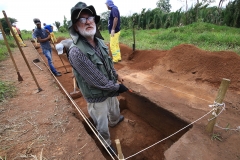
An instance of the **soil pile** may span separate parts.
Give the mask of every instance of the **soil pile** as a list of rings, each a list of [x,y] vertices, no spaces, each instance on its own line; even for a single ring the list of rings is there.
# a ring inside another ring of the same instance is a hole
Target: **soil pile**
[[[234,52],[228,51],[218,51],[214,52],[206,51],[200,49],[193,45],[187,44],[181,44],[167,51],[155,50],[140,50],[142,51],[137,50],[133,52],[133,53],[129,55],[129,60],[135,62],[130,65],[131,69],[144,70],[152,69],[154,66],[158,66],[160,65],[165,67],[168,72],[172,73],[176,73],[181,74],[181,76],[187,75],[193,78],[198,82],[207,82],[215,86],[219,86],[223,77],[231,80],[230,89],[236,90],[240,90],[240,66],[239,62],[240,60],[240,56]],[[129,53],[131,49],[121,45],[121,51],[122,53],[126,52]]]
[[[167,55],[162,59],[162,63],[166,65],[167,70],[174,73],[179,73],[183,75],[186,74],[193,74],[196,81],[207,82],[211,83],[215,86],[219,86],[223,77],[231,80],[230,88],[235,90],[239,90],[240,86],[240,63],[239,65],[240,57],[235,52],[227,51],[219,51],[215,52],[205,51],[198,48],[193,45],[185,44],[177,46],[168,51]]]

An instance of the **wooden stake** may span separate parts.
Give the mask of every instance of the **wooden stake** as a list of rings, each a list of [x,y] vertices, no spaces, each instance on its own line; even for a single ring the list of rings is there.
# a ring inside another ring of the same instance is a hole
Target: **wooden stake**
[[[21,76],[16,64],[14,59],[10,48],[8,42],[4,31],[0,20],[0,29],[2,30],[2,34],[4,38],[5,44],[8,50],[8,51],[13,63],[18,76],[18,81],[23,81],[23,78]]]
[[[120,141],[121,140],[117,139],[115,141],[117,148],[118,156],[119,160],[124,160],[124,155],[123,157],[121,146]]]
[[[227,90],[230,83],[230,80],[228,79],[223,78],[219,89],[218,92],[217,96],[215,100],[216,103],[222,104],[224,98]],[[209,133],[213,133],[213,129],[215,125],[217,117],[216,117],[213,115],[211,115],[210,119],[213,119],[209,121],[206,127],[206,131]],[[220,111],[220,109],[217,109],[216,114],[218,115]]]
[[[11,32],[16,42],[21,54],[22,54],[23,58],[24,58],[25,62],[26,63],[29,70],[38,88],[38,92],[42,91],[42,90],[39,85],[39,83],[38,83],[36,78],[27,60],[21,47],[16,37],[16,36],[13,31],[12,26],[10,23],[5,11],[4,10],[2,11],[6,21]]]

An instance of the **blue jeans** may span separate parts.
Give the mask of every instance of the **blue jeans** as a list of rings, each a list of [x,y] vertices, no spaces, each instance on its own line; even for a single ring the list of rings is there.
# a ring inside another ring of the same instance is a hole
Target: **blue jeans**
[[[47,59],[48,60],[48,64],[50,68],[50,70],[54,73],[52,74],[57,74],[57,71],[53,65],[52,60],[52,56],[51,51],[52,53],[51,49],[42,49],[43,53]]]

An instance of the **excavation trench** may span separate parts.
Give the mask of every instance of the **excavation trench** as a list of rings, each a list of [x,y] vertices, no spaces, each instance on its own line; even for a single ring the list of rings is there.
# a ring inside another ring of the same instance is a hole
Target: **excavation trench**
[[[181,131],[167,139],[163,140],[165,138],[173,134],[189,124],[187,122],[179,118],[172,113],[164,109],[156,104],[152,102],[148,99],[138,94],[127,92],[118,97],[120,102],[121,114],[125,116],[125,120],[115,127],[110,129],[111,139],[114,146],[115,146],[114,139],[119,139],[121,144],[123,154],[125,158],[126,158],[158,142],[160,142],[159,143],[140,153],[129,159],[144,159],[159,160],[164,159],[164,152],[183,135],[193,126],[191,126],[188,128]],[[68,93],[72,93],[73,89],[72,73],[66,73],[66,68],[68,72],[72,70],[72,69],[65,55],[61,55],[65,66],[64,68],[63,65],[55,50],[53,49],[53,62],[58,71],[62,73],[62,77],[57,77],[58,80]],[[87,124],[76,110],[74,116],[81,120],[84,125],[87,132],[92,137],[106,159],[111,159],[111,158],[101,145],[100,143]],[[88,114],[86,106],[86,101],[82,98],[84,97],[80,97],[76,99],[75,98],[75,102],[91,122],[93,122]],[[37,50],[43,61],[47,64],[47,60],[42,53],[40,48]],[[162,142],[158,141],[164,140]],[[38,64],[41,66],[41,63]]]
[[[192,126],[180,132],[165,140],[163,139],[171,135],[189,124],[176,116],[170,112],[155,104],[146,98],[133,93],[125,93],[119,97],[120,103],[121,114],[125,116],[125,120],[117,126],[113,128],[110,128],[110,131],[112,142],[115,145],[114,139],[119,139],[121,143],[123,153],[125,158],[126,158],[158,142],[159,143],[152,147],[138,154],[130,159],[146,159],[157,160],[164,159],[164,152],[184,134],[189,130]],[[95,136],[92,131],[87,124],[83,122],[86,129],[88,133],[92,136],[99,148],[102,152],[106,159],[110,159],[106,152],[100,144],[98,140]],[[158,141],[164,140],[161,142]]]

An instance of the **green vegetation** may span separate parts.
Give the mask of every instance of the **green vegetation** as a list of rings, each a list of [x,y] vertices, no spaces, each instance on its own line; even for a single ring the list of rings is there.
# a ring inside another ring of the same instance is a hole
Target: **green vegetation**
[[[194,45],[204,50],[214,51],[229,50],[234,51],[240,55],[240,43],[238,40],[240,37],[240,33],[239,29],[230,27],[222,26],[215,25],[207,23],[200,22],[198,23],[194,23],[187,26],[175,27],[170,28],[166,29],[138,30],[135,31],[136,35],[136,49],[153,49],[168,50],[177,45],[185,43]],[[121,37],[120,42],[127,44],[133,44],[133,37],[130,30],[123,30],[121,33]]]
[[[183,25],[188,25],[197,22],[201,22],[210,23],[218,25],[240,28],[240,12],[239,8],[240,4],[240,0],[229,1],[229,3],[223,8],[222,5],[223,0],[219,4],[219,6],[210,7],[210,4],[214,1],[206,0],[198,1],[191,6],[191,8],[186,7],[185,9],[181,8],[174,12],[170,12],[171,4],[170,6],[169,0],[158,0],[156,8],[152,10],[144,8],[142,10],[140,13],[134,13],[129,16],[121,16],[122,29],[130,29],[133,25],[137,28],[146,30],[151,29],[167,28],[180,26]],[[102,30],[106,30],[108,26],[108,19],[109,11],[108,11],[101,14],[100,26]]]
[[[15,93],[16,89],[15,89],[14,85],[8,82],[3,82],[5,81],[0,80],[0,102],[2,102],[7,98],[12,97]],[[4,60],[8,57],[9,53],[8,55],[8,50],[5,44],[4,40],[0,40],[0,63],[3,59]],[[10,48],[11,49],[17,46],[16,45],[14,42],[14,41],[12,37],[7,37],[8,41],[8,44]]]
[[[10,98],[14,96],[16,92],[16,89],[13,84],[9,82],[5,82],[0,80],[0,102],[2,102],[8,98]]]
[[[67,31],[65,32],[54,32],[55,36],[57,37],[61,37],[70,38],[70,36],[68,32]]]
[[[215,51],[228,50],[236,52],[240,55],[240,33],[239,29],[231,27],[215,25],[213,24],[201,22],[197,22],[189,25],[188,26],[174,27],[166,29],[160,28],[162,29],[140,30],[135,29],[135,37],[136,49],[143,50],[153,49],[162,50],[168,50],[178,45],[183,44],[192,44],[204,50]],[[120,43],[125,44],[132,48],[133,40],[133,33],[132,29],[122,29],[120,37]],[[106,43],[109,43],[109,34],[107,30],[101,31]],[[58,37],[64,37],[68,38],[70,37],[68,33],[58,33],[54,34]]]
[[[4,40],[0,40],[0,61],[5,60],[3,59],[7,59],[6,58],[9,54],[8,55],[8,50],[5,44]],[[15,45],[13,37],[8,37],[7,35],[7,38],[8,44],[11,50],[12,48],[16,47],[16,43]]]
[[[216,25],[202,22],[197,22],[199,23],[194,23],[187,26],[175,27],[164,29],[139,30],[135,30],[136,49],[145,50],[149,49],[168,50],[177,45],[185,43],[194,45],[204,50],[214,51],[229,50],[234,51],[240,55],[240,41],[237,40],[240,38],[240,33],[239,29],[230,27]],[[121,31],[120,42],[126,44],[130,47],[132,47],[133,41],[133,34],[131,29],[125,29]],[[101,32],[107,44],[109,41],[109,34],[107,30]],[[56,33],[56,37],[64,37],[68,38],[70,37],[68,33]]]

